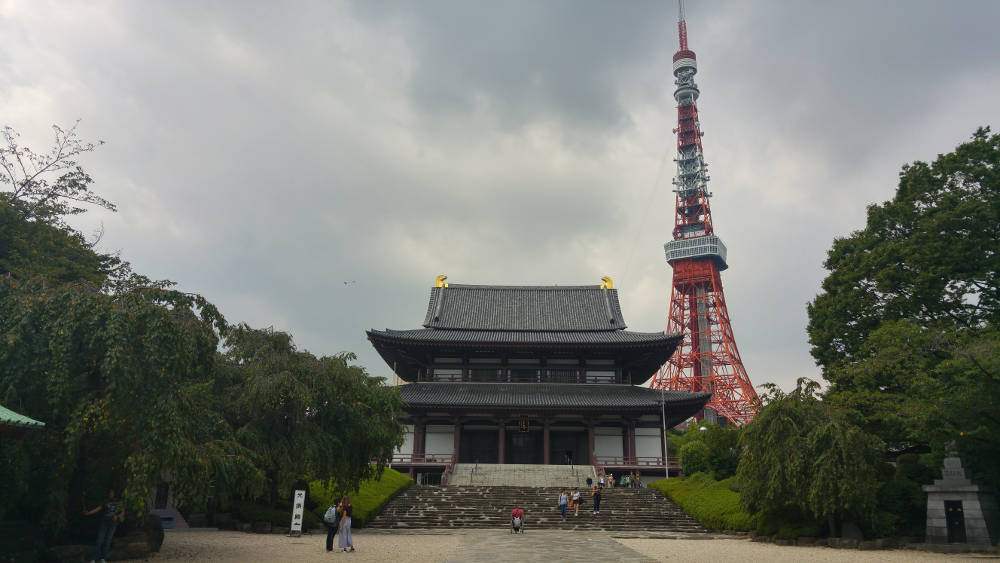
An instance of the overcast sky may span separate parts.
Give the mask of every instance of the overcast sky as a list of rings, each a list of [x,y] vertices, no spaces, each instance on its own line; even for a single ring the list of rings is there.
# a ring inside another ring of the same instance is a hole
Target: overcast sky
[[[0,0],[0,123],[15,127],[36,150],[48,147],[51,126],[81,119],[80,136],[108,143],[82,161],[100,194],[118,204],[119,213],[90,212],[75,224],[88,233],[103,225],[102,251],[118,251],[146,276],[176,280],[182,290],[199,292],[217,304],[230,321],[291,331],[298,346],[321,356],[351,350],[375,376],[392,374],[364,337],[366,328],[419,328],[435,275],[448,274],[450,283],[595,285],[604,274],[614,278],[630,330],[663,331],[671,276],[661,247],[671,236],[675,110],[670,63],[677,46],[675,2],[537,1],[181,2]],[[707,0],[686,5],[690,47],[698,54],[701,117],[716,231],[728,246],[730,267],[722,276],[736,340],[752,382],[791,387],[798,376],[819,377],[807,342],[805,305],[820,290],[823,260],[833,240],[863,226],[866,205],[892,197],[901,164],[950,151],[981,125],[1000,126],[1000,1],[779,1]]]

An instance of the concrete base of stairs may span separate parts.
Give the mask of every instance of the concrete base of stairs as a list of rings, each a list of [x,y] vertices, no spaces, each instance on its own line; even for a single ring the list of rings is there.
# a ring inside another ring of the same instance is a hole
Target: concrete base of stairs
[[[587,487],[586,481],[589,477],[595,483],[597,479],[595,467],[588,465],[552,465],[530,464],[475,464],[461,463],[456,465],[449,480],[449,485],[468,486],[548,487]]]

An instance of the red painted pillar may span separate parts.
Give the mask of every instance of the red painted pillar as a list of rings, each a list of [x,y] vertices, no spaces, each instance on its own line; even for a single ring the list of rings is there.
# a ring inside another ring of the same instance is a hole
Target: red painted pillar
[[[505,463],[504,459],[505,455],[505,421],[501,420],[498,426],[498,463],[503,464]]]
[[[546,465],[551,464],[550,452],[551,448],[550,441],[550,423],[548,419],[543,420],[543,463]]]
[[[461,458],[459,458],[461,438],[461,419],[454,419],[454,458],[456,461]]]

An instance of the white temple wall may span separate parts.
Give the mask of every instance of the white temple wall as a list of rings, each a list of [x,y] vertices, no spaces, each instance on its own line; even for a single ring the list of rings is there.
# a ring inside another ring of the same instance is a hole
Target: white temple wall
[[[623,456],[623,451],[622,428],[616,426],[612,427],[596,427],[594,439],[595,456]]]
[[[662,457],[662,429],[656,428],[635,428],[635,435],[636,453],[637,457]]]
[[[426,429],[425,454],[454,454],[454,425],[428,425]]]

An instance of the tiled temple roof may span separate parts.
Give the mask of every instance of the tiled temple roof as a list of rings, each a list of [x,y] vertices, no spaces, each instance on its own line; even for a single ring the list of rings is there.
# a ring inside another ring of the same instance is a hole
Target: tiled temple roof
[[[442,408],[450,409],[522,410],[539,410],[554,409],[564,413],[576,410],[590,412],[606,412],[660,413],[661,391],[631,385],[569,384],[547,383],[524,384],[510,383],[465,383],[421,382],[402,385],[398,387],[400,395],[406,404],[407,410]],[[680,422],[700,410],[712,395],[706,393],[694,393],[682,391],[664,391],[662,395],[669,420]]]
[[[409,382],[436,357],[460,355],[486,357],[525,353],[555,356],[614,358],[631,382],[639,383],[649,378],[671,355],[679,344],[682,336],[655,332],[627,332],[616,290],[599,285],[581,286],[495,286],[451,284],[432,288],[422,328],[406,330],[368,330],[368,339],[395,373]]]
[[[42,427],[46,425],[42,422],[38,421],[17,413],[0,405],[0,425],[15,427]]]
[[[380,339],[415,342],[464,344],[490,343],[495,344],[535,344],[539,345],[558,344],[573,344],[584,345],[605,344],[626,345],[630,344],[647,345],[675,345],[681,339],[681,335],[669,335],[661,332],[649,333],[616,330],[610,331],[518,331],[430,329],[396,330],[387,329],[383,331],[371,330],[368,335],[375,335]]]
[[[626,329],[616,289],[602,289],[600,285],[586,286],[495,286],[450,284],[449,286],[432,288],[426,316],[423,327],[439,329],[522,331],[611,331]]]

